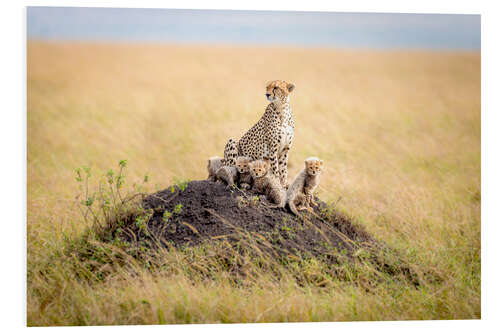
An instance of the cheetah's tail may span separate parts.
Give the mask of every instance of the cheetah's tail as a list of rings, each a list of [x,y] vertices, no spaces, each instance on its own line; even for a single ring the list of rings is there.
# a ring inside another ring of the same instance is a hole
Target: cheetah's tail
[[[238,156],[238,152],[237,141],[232,138],[230,138],[227,143],[224,150],[224,165],[228,166],[232,166],[236,165],[236,157]]]

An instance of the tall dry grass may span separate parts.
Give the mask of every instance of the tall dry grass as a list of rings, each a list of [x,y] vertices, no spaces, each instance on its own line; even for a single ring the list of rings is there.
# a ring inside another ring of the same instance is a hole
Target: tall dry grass
[[[30,41],[28,45],[28,240],[28,325],[283,321],[480,318],[480,55],[476,53],[382,51],[256,47],[50,43]],[[129,160],[128,182],[139,182],[147,172],[158,189],[167,187],[175,178],[204,179],[206,160],[211,155],[222,155],[225,142],[231,136],[237,138],[259,118],[266,105],[264,89],[266,82],[274,79],[288,80],[296,85],[291,101],[296,123],[295,141],[291,151],[289,172],[292,176],[301,168],[304,158],[313,155],[323,158],[327,167],[322,177],[319,194],[322,199],[338,203],[339,208],[353,217],[377,238],[400,250],[407,260],[436,273],[445,279],[418,289],[388,283],[368,292],[358,285],[343,284],[331,289],[298,286],[291,281],[273,282],[268,276],[246,288],[235,287],[224,280],[194,284],[185,273],[165,276],[142,271],[133,275],[121,274],[102,283],[89,285],[72,277],[72,271],[57,259],[67,239],[78,238],[88,226],[82,220],[73,201],[78,187],[74,181],[74,168],[83,165],[90,165],[97,176],[122,159]],[[42,271],[50,264],[54,272],[49,279]]]

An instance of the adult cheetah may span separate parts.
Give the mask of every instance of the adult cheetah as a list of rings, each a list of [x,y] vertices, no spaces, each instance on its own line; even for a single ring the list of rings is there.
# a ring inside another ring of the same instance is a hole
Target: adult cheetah
[[[267,107],[263,115],[258,122],[237,141],[231,138],[226,144],[224,152],[224,161],[225,165],[235,165],[235,160],[237,156],[248,156],[255,160],[266,157],[270,160],[272,173],[279,179],[282,186],[288,188],[287,170],[288,154],[291,147],[294,135],[294,129],[295,125],[291,109],[289,104],[290,94],[296,87],[292,84],[281,80],[277,80],[269,83],[266,88],[266,97],[271,102]]]

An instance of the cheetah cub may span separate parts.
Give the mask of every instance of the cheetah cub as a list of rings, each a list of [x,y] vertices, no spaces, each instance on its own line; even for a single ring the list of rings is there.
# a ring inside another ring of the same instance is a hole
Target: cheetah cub
[[[241,188],[247,189],[251,187],[252,179],[250,175],[248,164],[252,160],[248,157],[244,156],[238,156],[236,159],[235,166],[223,165],[217,170],[216,174],[216,178],[224,182],[229,186],[233,186],[235,183],[240,185]]]
[[[238,182],[241,188],[246,189],[250,189],[252,186],[253,180],[251,175],[250,172],[249,163],[253,160],[249,157],[245,156],[240,156],[236,158],[236,164],[235,166],[238,173]]]
[[[207,167],[208,173],[208,180],[212,181],[216,181],[217,180],[216,175],[217,169],[218,171],[223,164],[223,159],[220,157],[217,156],[209,158]]]
[[[235,166],[227,166],[223,165],[217,170],[216,175],[216,181],[221,181],[225,183],[229,186],[233,186],[237,180],[237,176],[238,176],[237,170]]]
[[[224,166],[224,160],[220,157],[217,156],[209,158],[207,167],[208,173],[208,180],[213,181],[223,181],[229,185],[233,185],[237,174],[236,168],[229,166]]]
[[[319,176],[323,169],[323,161],[315,157],[310,157],[305,160],[305,167],[295,178],[292,184],[287,191],[287,198],[286,200],[291,210],[295,215],[299,215],[298,210],[305,210],[303,209],[312,210],[310,204],[317,206],[317,203],[314,202],[313,194],[316,188],[319,184]],[[297,209],[297,205],[302,206]]]
[[[216,181],[221,181],[229,185],[229,186],[233,186],[235,183],[239,183],[242,188],[246,189],[250,188],[252,183],[252,179],[249,172],[248,163],[252,160],[248,157],[240,156],[236,159],[236,166],[225,166],[222,158],[218,157],[211,157],[208,161],[207,167],[209,175],[207,180]]]
[[[286,202],[286,191],[282,187],[278,178],[273,175],[272,172],[269,172],[271,165],[270,161],[268,159],[264,160],[256,160],[249,163],[250,173],[253,179],[254,183],[254,188],[259,192],[265,194],[268,199],[276,205],[270,206],[270,208],[280,208],[285,206]]]

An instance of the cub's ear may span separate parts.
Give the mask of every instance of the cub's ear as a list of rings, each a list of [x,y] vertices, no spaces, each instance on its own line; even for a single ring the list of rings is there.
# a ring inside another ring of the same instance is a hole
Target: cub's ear
[[[323,160],[319,160],[320,165],[323,166],[324,163]]]
[[[295,86],[294,84],[290,83],[288,84],[287,85],[288,92],[292,92],[294,90]]]

